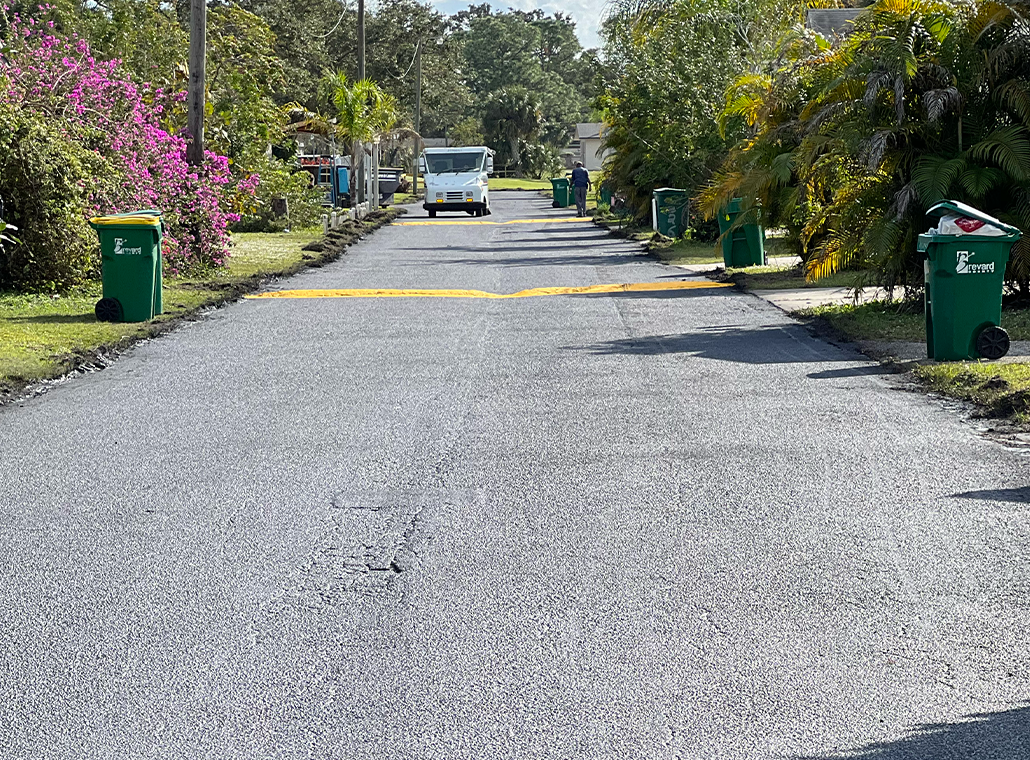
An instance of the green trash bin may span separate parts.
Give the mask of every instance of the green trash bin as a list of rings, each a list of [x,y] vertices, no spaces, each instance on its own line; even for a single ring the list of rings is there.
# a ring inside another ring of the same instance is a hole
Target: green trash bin
[[[602,183],[599,187],[597,198],[597,203],[605,205],[611,208],[613,192],[606,184]]]
[[[742,212],[742,199],[736,198],[719,215],[719,224],[724,263],[727,268],[739,268],[751,266],[760,266],[766,263],[764,244],[764,230],[760,224],[742,224],[734,228],[734,223]]]
[[[928,357],[940,361],[972,359],[999,359],[1008,352],[1010,342],[1007,333],[1000,327],[1002,294],[1005,273],[1011,247],[1022,235],[1018,229],[960,202],[944,201],[929,209],[928,214],[939,216],[950,214],[983,223],[987,227],[1002,231],[1004,235],[964,234],[949,234],[934,230],[918,236],[918,250],[925,254],[924,269],[925,280],[924,299],[927,351]]]
[[[148,210],[139,212],[92,218],[90,224],[97,232],[101,244],[103,297],[95,306],[95,313],[99,321],[136,322],[146,321],[163,312],[161,243],[163,234],[160,212]]]
[[[551,178],[553,199],[552,208],[564,208],[574,205],[574,198],[570,179],[566,177],[561,177],[557,178]]]
[[[654,190],[652,202],[653,228],[662,235],[671,238],[678,238],[685,234],[689,226],[689,192],[683,189],[666,187]]]

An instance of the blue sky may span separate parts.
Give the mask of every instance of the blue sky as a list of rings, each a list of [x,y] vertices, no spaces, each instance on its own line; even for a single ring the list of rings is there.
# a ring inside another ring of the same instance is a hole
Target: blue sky
[[[606,0],[566,0],[562,2],[554,2],[550,0],[501,0],[494,2],[487,0],[478,0],[489,2],[494,9],[506,9],[510,7],[526,10],[539,8],[549,14],[560,11],[570,14],[577,23],[577,34],[584,47],[599,47],[598,26],[606,5]],[[431,0],[432,5],[444,13],[451,14],[468,7],[470,0]]]

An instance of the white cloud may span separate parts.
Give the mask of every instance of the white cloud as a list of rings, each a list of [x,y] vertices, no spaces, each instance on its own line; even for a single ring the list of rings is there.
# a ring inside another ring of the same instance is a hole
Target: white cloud
[[[490,3],[495,10],[502,10],[511,7],[523,10],[532,10],[538,8],[549,14],[561,11],[572,16],[576,23],[577,34],[582,45],[586,48],[599,47],[601,43],[598,33],[600,23],[607,5],[607,0],[574,0],[563,2],[555,2],[547,0],[500,0]],[[432,0],[432,4],[442,12],[452,14],[468,7],[470,0]]]

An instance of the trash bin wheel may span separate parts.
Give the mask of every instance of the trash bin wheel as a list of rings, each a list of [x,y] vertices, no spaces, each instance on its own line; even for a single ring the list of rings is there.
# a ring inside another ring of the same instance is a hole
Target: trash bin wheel
[[[989,326],[980,332],[976,339],[976,349],[978,354],[985,359],[992,360],[1000,359],[1008,353],[1010,346],[1010,338],[1005,330],[997,326]]]
[[[118,322],[122,321],[123,313],[122,307],[119,301],[113,298],[102,298],[95,306],[95,314],[98,321],[109,322]]]
[[[552,203],[552,208],[561,208],[561,206],[558,202],[557,200],[553,200]]]

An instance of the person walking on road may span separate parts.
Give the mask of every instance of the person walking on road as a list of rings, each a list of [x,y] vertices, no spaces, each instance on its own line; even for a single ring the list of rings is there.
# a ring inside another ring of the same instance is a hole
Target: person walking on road
[[[572,184],[574,191],[574,196],[577,209],[577,216],[582,217],[586,217],[586,206],[587,192],[590,186],[590,181],[589,172],[584,168],[582,162],[576,162],[575,167],[572,171]]]

